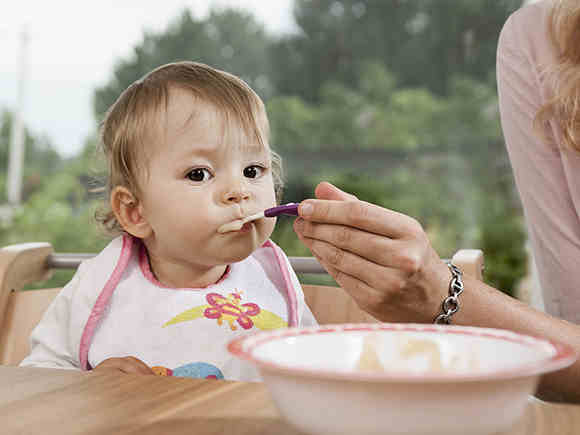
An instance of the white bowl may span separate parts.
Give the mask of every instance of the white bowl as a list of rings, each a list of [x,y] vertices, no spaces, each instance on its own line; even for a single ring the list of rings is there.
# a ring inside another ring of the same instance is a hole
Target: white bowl
[[[340,434],[359,435],[374,434],[485,435],[509,429],[524,412],[528,396],[534,392],[541,374],[557,370],[574,363],[576,355],[570,346],[542,339],[501,330],[470,327],[406,324],[346,324],[267,331],[239,338],[229,343],[228,349],[232,354],[257,366],[282,416],[301,431],[312,434]]]

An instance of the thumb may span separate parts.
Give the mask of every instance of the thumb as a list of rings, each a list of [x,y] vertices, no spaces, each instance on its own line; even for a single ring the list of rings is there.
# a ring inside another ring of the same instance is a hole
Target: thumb
[[[357,197],[349,193],[346,193],[330,183],[326,182],[322,182],[318,184],[315,190],[315,195],[317,199],[330,200],[346,201],[350,201],[357,200]]]

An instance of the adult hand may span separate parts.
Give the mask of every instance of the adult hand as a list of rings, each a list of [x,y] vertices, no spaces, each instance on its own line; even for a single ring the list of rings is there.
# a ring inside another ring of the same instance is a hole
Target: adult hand
[[[127,357],[116,357],[107,359],[103,361],[94,368],[94,370],[116,370],[125,373],[149,375],[154,375],[153,371],[146,363],[135,357],[129,356]]]
[[[411,217],[359,200],[354,196],[344,192],[329,183],[323,182],[318,185],[315,191],[316,198],[303,201],[299,208],[299,217],[293,225],[297,235],[340,286],[350,294],[361,308],[380,320],[396,322],[432,322],[439,312],[443,298],[447,296],[450,272],[432,247],[421,225]]]

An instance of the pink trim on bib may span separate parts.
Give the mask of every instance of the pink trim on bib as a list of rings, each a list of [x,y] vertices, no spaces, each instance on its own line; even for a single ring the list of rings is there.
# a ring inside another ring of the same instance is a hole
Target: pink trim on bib
[[[216,283],[210,284],[206,287],[202,288],[176,288],[168,287],[163,284],[156,278],[151,269],[148,256],[145,245],[140,241],[139,254],[139,263],[140,269],[143,275],[149,282],[158,287],[166,289],[181,290],[191,290],[195,291],[200,290],[206,290],[212,286],[220,283],[226,279],[230,272],[231,268],[228,264],[223,274]]]
[[[122,240],[122,246],[119,258],[115,267],[112,273],[97,299],[85,326],[80,342],[79,357],[81,370],[90,370],[91,368],[88,362],[88,352],[93,336],[104,311],[128,264],[133,250],[134,240],[131,236],[124,234]]]
[[[288,299],[289,308],[288,317],[288,327],[294,327],[298,326],[297,302],[295,289],[289,274],[288,269],[289,266],[284,259],[280,250],[271,240],[267,240],[263,245],[272,249],[275,255],[285,283]]]

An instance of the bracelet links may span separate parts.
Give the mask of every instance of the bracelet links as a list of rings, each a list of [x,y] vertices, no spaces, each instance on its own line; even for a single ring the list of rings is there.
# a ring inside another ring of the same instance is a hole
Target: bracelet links
[[[451,316],[460,310],[459,295],[464,291],[464,285],[462,279],[462,271],[450,261],[445,261],[452,275],[449,285],[449,295],[442,301],[442,312],[435,318],[434,323],[437,324],[451,324]]]

